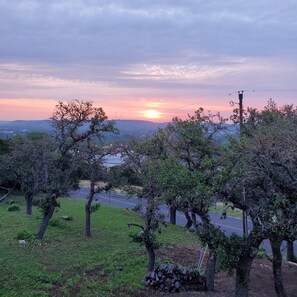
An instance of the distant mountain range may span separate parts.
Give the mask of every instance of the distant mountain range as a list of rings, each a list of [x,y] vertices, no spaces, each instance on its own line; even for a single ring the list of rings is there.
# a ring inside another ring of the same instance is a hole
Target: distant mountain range
[[[119,129],[120,133],[119,135],[115,135],[109,134],[107,136],[108,141],[113,141],[126,139],[126,140],[132,137],[139,137],[148,135],[152,134],[157,131],[158,128],[164,128],[168,123],[156,123],[148,121],[136,120],[115,120],[116,126]],[[0,138],[9,138],[15,135],[22,135],[26,134],[30,132],[39,131],[39,132],[52,133],[53,129],[50,124],[50,120],[18,120],[14,121],[0,121]]]
[[[148,121],[138,120],[115,120],[116,125],[120,132],[118,135],[110,134],[106,134],[106,142],[112,142],[119,141],[121,142],[126,141],[134,137],[141,137],[151,135],[156,132],[158,128],[164,128],[169,123],[156,123]],[[50,124],[49,120],[18,120],[14,121],[0,121],[0,138],[9,138],[15,135],[22,135],[26,134],[30,132],[38,131],[47,133],[51,133],[53,129]],[[235,135],[238,130],[238,126],[234,125],[226,125],[226,129],[222,130],[217,137],[218,142],[225,142],[226,136],[230,134]]]

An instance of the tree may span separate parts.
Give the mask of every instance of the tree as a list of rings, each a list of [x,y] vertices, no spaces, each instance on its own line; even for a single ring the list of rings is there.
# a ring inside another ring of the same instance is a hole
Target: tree
[[[110,122],[102,108],[93,107],[92,103],[88,101],[82,101],[76,100],[76,101],[64,103],[60,102],[57,104],[51,120],[51,124],[55,130],[55,138],[58,145],[56,153],[55,170],[53,170],[50,181],[46,191],[47,195],[43,205],[43,219],[36,237],[38,239],[42,239],[51,218],[57,205],[57,198],[69,190],[78,187],[78,169],[80,158],[79,145],[92,136],[100,140],[105,132],[114,132],[114,123]]]
[[[164,214],[159,210],[159,206],[162,202],[160,199],[161,194],[157,185],[157,181],[159,169],[159,161],[151,158],[146,154],[147,150],[147,141],[142,139],[140,140],[133,140],[129,146],[121,146],[122,154],[125,159],[125,166],[137,174],[139,186],[135,186],[135,184],[129,184],[127,179],[120,178],[122,182],[126,182],[126,188],[132,196],[133,193],[145,201],[145,208],[142,217],[143,221],[143,225],[132,223],[128,226],[135,226],[141,229],[141,232],[132,236],[133,241],[145,246],[148,257],[148,263],[147,267],[148,271],[153,271],[155,264],[155,251],[160,245],[157,239],[157,233],[160,232],[160,228],[164,223]]]
[[[9,152],[3,160],[2,166],[4,166],[6,173],[6,180],[11,183],[16,187],[19,187],[25,196],[26,204],[26,215],[32,215],[32,206],[33,198],[37,193],[41,192],[45,189],[47,181],[49,162],[53,162],[53,156],[52,154],[55,149],[55,144],[53,138],[45,134],[34,132],[35,133],[30,133],[25,136],[19,136],[15,137],[9,141]]]
[[[8,140],[0,139],[0,192],[5,191],[5,193],[0,199],[0,203],[6,199],[12,191],[13,189],[13,185],[9,184],[8,177],[7,166],[7,162],[6,162],[8,154],[10,151],[9,144]]]
[[[153,205],[156,209],[159,204],[166,202],[170,205],[171,220],[173,223],[174,214],[178,208],[186,212],[191,212],[200,216],[204,226],[211,224],[210,218],[208,213],[210,206],[214,203],[215,181],[219,173],[218,166],[219,147],[214,140],[215,135],[219,132],[224,121],[218,115],[218,120],[216,123],[213,116],[205,116],[202,108],[195,112],[195,115],[184,121],[180,119],[176,118],[164,129],[160,129],[156,135],[148,139],[143,139],[137,142],[138,145],[131,148],[127,154],[129,157],[128,162],[131,168],[135,168],[142,180],[142,196],[146,197],[147,205]],[[214,270],[216,258],[212,251],[214,250],[210,241],[210,256],[208,262],[208,271],[207,286],[209,290],[213,289],[214,283]],[[197,226],[195,225],[197,232],[199,231]]]
[[[166,127],[165,132],[167,144],[168,154],[171,158],[176,160],[175,165],[171,165],[176,170],[172,171],[168,167],[164,173],[168,178],[168,193],[169,197],[175,197],[176,205],[186,213],[192,212],[192,219],[198,235],[200,235],[200,229],[196,223],[196,214],[201,218],[203,228],[209,228],[212,223],[210,219],[209,212],[210,207],[215,203],[215,192],[219,186],[220,172],[220,148],[216,141],[216,137],[223,128],[224,120],[219,114],[215,115],[204,115],[203,108],[199,108],[192,117],[191,115],[187,120],[183,120],[176,118]],[[208,242],[210,248],[207,269],[207,275],[206,284],[208,290],[214,290],[214,275],[217,255],[215,248],[210,239]]]
[[[92,205],[95,194],[96,194],[104,190],[109,190],[109,184],[97,185],[99,181],[103,182],[106,180],[107,174],[106,170],[103,165],[104,157],[110,153],[105,147],[105,150],[102,146],[95,143],[88,138],[86,142],[81,147],[82,153],[82,157],[85,169],[87,171],[87,175],[90,181],[90,187],[88,196],[86,200],[85,207],[85,237],[91,237],[91,213],[95,211],[99,208],[99,203]]]
[[[226,193],[227,199],[237,208],[247,212],[253,223],[252,229],[243,242],[236,266],[236,296],[248,296],[249,273],[253,260],[257,253],[260,243],[268,237],[271,241],[274,258],[273,263],[275,285],[278,296],[286,296],[282,283],[281,270],[280,244],[283,239],[296,237],[297,198],[296,193],[297,187],[296,178],[297,174],[296,167],[297,154],[295,149],[297,136],[296,121],[296,110],[291,106],[286,106],[280,109],[271,101],[261,113],[254,109],[249,109],[245,120],[243,136],[240,143],[233,142],[233,151],[228,152],[232,169],[228,180]],[[241,195],[244,188],[245,196]]]

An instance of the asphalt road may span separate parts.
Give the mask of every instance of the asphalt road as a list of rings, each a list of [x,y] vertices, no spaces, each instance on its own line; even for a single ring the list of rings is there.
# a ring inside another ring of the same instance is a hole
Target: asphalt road
[[[105,205],[109,205],[113,207],[133,209],[137,204],[143,203],[140,198],[134,197],[130,197],[110,191],[110,193],[101,192],[101,193],[95,195],[94,199]],[[230,235],[233,233],[240,235],[242,235],[242,219],[238,218],[227,217],[226,219],[222,219],[220,215],[216,213],[211,213],[210,215],[212,222],[221,228],[226,234]],[[89,191],[88,187],[81,187],[80,190],[76,191],[69,192],[70,197],[77,199],[85,199],[88,195]],[[186,222],[186,218],[182,212],[177,212],[176,220],[176,224],[180,226],[185,226]],[[168,207],[165,205],[161,205],[160,209],[165,215],[166,220],[169,221],[169,216]],[[271,248],[268,240],[265,240],[262,245],[268,253],[271,253]],[[296,255],[297,253],[297,241],[294,242],[294,249]],[[286,251],[286,245],[287,244],[283,243],[282,252],[285,253]],[[251,229],[252,227],[252,222],[248,220],[248,228]],[[199,221],[198,216],[196,221]]]

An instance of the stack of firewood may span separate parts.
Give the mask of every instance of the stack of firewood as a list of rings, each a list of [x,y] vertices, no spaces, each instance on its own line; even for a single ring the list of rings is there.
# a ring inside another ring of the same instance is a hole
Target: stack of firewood
[[[175,265],[162,265],[154,269],[154,271],[147,273],[144,279],[144,284],[153,288],[157,290],[168,292],[175,292],[198,291],[204,291],[206,288],[205,277],[200,275],[198,271],[194,270],[190,270],[186,268],[179,267]]]

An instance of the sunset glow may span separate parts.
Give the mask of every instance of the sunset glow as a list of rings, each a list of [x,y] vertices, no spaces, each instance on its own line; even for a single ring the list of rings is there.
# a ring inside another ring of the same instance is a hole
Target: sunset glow
[[[168,122],[174,117],[185,119],[201,106],[208,113],[221,112],[226,118],[233,113],[229,101],[238,102],[238,90],[244,90],[243,107],[263,108],[271,97],[280,106],[286,104],[296,104],[297,44],[292,36],[295,31],[295,2],[287,0],[288,6],[276,0],[274,5],[269,5],[272,0],[251,0],[247,6],[239,1],[229,0],[227,7],[225,1],[209,1],[203,5],[200,1],[122,1],[118,0],[100,1],[15,1],[1,1],[0,13],[2,24],[0,54],[0,120],[14,120],[45,119],[50,118],[58,101],[84,100],[93,102],[94,106],[103,108],[109,119],[132,120],[146,120],[156,122]],[[40,26],[40,17],[46,14]]]
[[[161,117],[161,113],[155,110],[147,110],[144,112],[144,116],[147,118],[152,119],[156,119]]]

